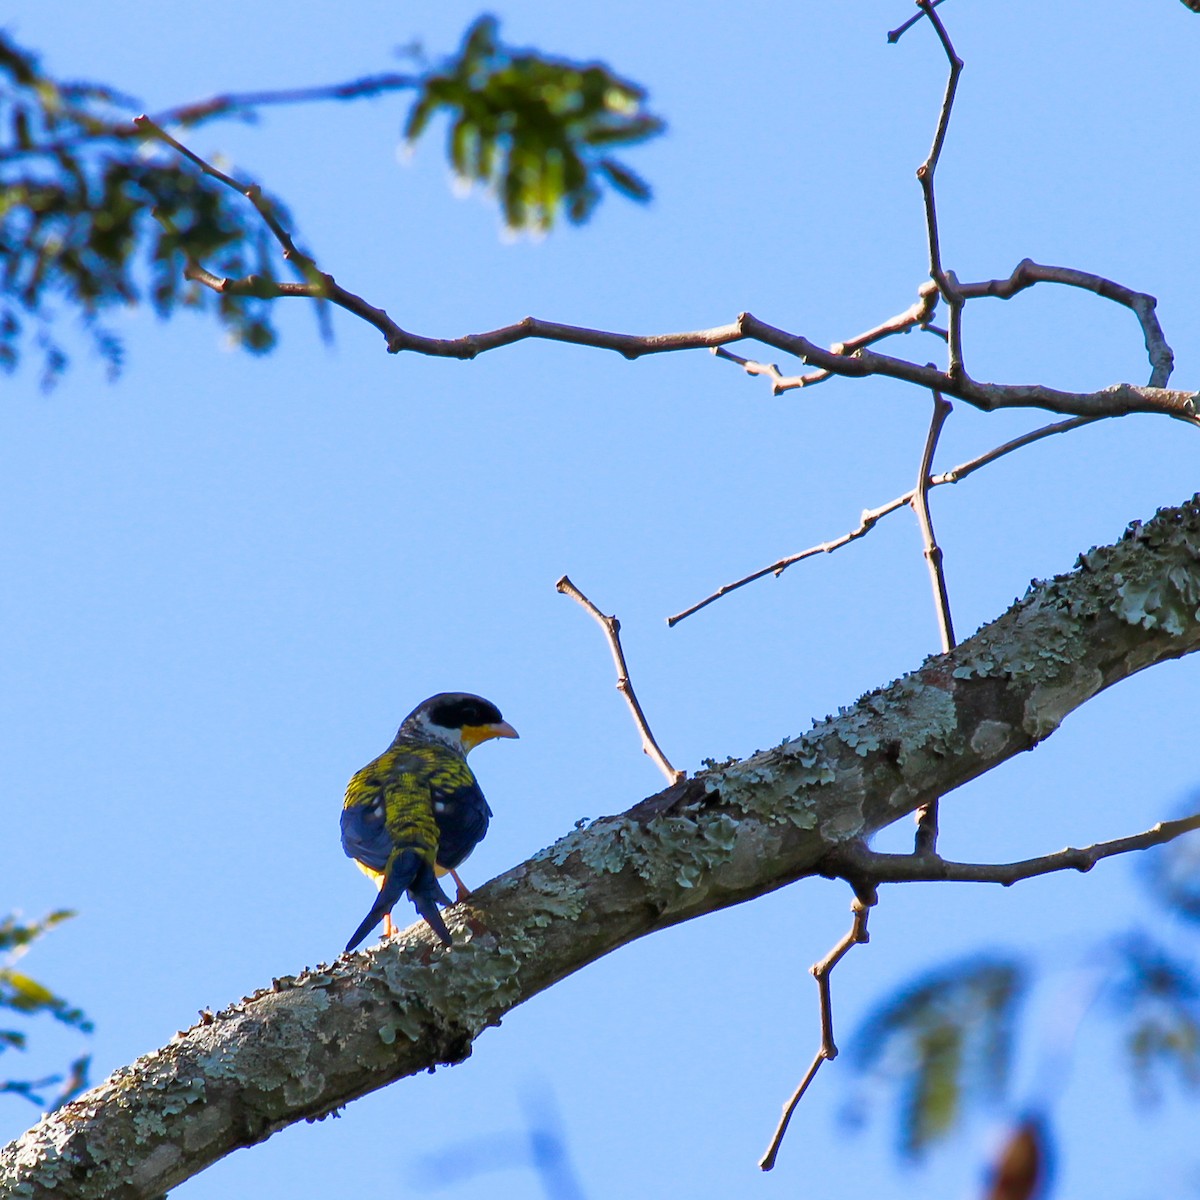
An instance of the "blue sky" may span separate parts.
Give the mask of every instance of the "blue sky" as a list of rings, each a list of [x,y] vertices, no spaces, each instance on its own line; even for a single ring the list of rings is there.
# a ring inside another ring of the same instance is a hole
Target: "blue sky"
[[[768,745],[918,664],[938,643],[915,521],[901,511],[858,544],[737,593],[670,631],[663,619],[730,579],[852,527],[860,514],[912,486],[929,413],[926,396],[887,381],[836,382],[781,397],[705,352],[627,361],[581,348],[526,343],[465,363],[387,356],[376,332],[338,313],[331,348],[302,304],[279,305],[282,347],[262,361],[227,350],[214,326],[185,315],[164,326],[145,309],[117,315],[129,366],[113,387],[82,345],[56,392],[40,394],[32,368],[8,381],[0,418],[0,702],[9,735],[1,762],[0,910],[80,912],[27,957],[27,970],[90,1011],[97,1078],[272,978],[335,956],[371,898],[336,841],[344,781],[388,743],[401,716],[432,691],[470,689],[489,696],[523,735],[472,757],[497,818],[465,874],[481,883],[590,817],[621,810],[662,786],[614,690],[609,655],[592,621],[553,588],[564,571],[622,624],[634,680],[663,746],[681,768]],[[454,194],[437,133],[398,162],[402,100],[270,113],[257,127],[210,127],[195,138],[288,200],[304,245],[341,281],[417,332],[448,336],[535,316],[645,333],[719,325],[744,310],[828,344],[908,307],[926,270],[916,168],[928,149],[945,68],[927,31],[885,44],[909,6],[871,0],[856,5],[654,6],[611,0],[603,5],[498,7],[505,40],[608,63],[648,87],[669,133],[627,157],[656,189],[647,208],[609,197],[587,227],[507,240],[487,196]],[[520,1131],[526,1094],[552,1095],[587,1195],[970,1194],[992,1135],[982,1121],[919,1173],[898,1174],[884,1122],[853,1138],[834,1119],[849,1092],[846,1068],[828,1067],[800,1113],[772,1177],[753,1166],[818,1036],[809,967],[848,924],[845,887],[809,882],[625,948],[511,1014],[462,1067],[406,1082],[230,1158],[177,1191],[183,1200],[265,1192],[386,1194],[420,1185],[422,1159],[465,1138]],[[1194,74],[1200,19],[1170,0],[1144,5],[950,1],[941,8],[967,66],[938,182],[946,262],[964,279],[1006,276],[1023,256],[1094,271],[1156,295],[1181,387],[1194,387],[1200,318]],[[419,37],[433,55],[452,49],[478,9],[465,5],[181,4],[63,3],[11,7],[5,26],[61,77],[105,79],[158,108],[222,91],[342,80],[396,65],[393,48]],[[1130,417],[1042,443],[934,496],[959,635],[1000,613],[1029,584],[1198,488],[1197,431],[1162,418]],[[1008,859],[1134,832],[1172,813],[1200,781],[1184,715],[1193,712],[1200,664],[1184,661],[1148,671],[1088,705],[1043,746],[946,799],[942,849],[953,858]],[[1083,877],[1045,878],[1008,891],[924,886],[888,890],[862,948],[834,976],[841,1032],[915,971],[985,945],[1055,958],[1145,911],[1131,865],[1114,861]],[[975,378],[1088,389],[1149,376],[1136,320],[1088,295],[1042,289],[967,310],[966,363]],[[1061,1195],[1167,1195],[1200,1166],[1181,1139],[1195,1112],[1171,1103],[1153,1120],[1131,1117],[1111,1035],[1090,1025],[1059,1108]],[[981,414],[958,404],[941,442],[940,470],[1050,419],[1035,413]],[[439,1195],[538,1194],[535,1177],[517,1170],[466,1180]],[[39,1028],[27,1072],[51,1070],[79,1048],[78,1038]],[[17,1134],[34,1112],[14,1098],[0,1106],[0,1134]],[[939,344],[912,334],[889,349],[936,360]]]

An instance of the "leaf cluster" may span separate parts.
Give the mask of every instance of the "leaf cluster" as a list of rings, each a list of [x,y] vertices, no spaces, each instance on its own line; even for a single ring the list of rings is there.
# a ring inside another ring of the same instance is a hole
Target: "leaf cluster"
[[[94,1027],[85,1013],[28,975],[15,969],[13,965],[33,942],[51,929],[74,915],[70,910],[51,912],[44,920],[27,924],[20,922],[11,914],[0,921],[0,953],[5,956],[0,971],[0,1010],[7,1010],[24,1018],[47,1014],[64,1024],[85,1033],[91,1033]],[[41,1107],[47,1106],[41,1090],[60,1085],[57,1103],[62,1103],[86,1087],[89,1056],[75,1060],[70,1066],[67,1078],[56,1075],[33,1081],[0,1080],[0,1094],[20,1095]],[[0,1028],[0,1054],[12,1049],[23,1050],[27,1047],[27,1034],[20,1028]]]
[[[950,963],[908,983],[871,1013],[850,1041],[848,1057],[865,1083],[883,1082],[894,1088],[898,1101],[898,1143],[901,1154],[915,1159],[959,1129],[971,1107],[1011,1099],[1011,1069],[1015,1039],[1021,1031],[1024,998],[1038,978],[1053,975],[1016,956],[993,955]],[[1054,1038],[1041,1047],[1040,1082],[1025,1103],[1049,1119],[1082,1018],[1091,1009],[1104,1015],[1119,1039],[1135,1099],[1144,1105],[1158,1101],[1170,1079],[1189,1091],[1200,1091],[1200,975],[1195,954],[1187,956],[1185,939],[1173,939],[1170,951],[1148,932],[1135,929],[1087,948],[1068,982],[1075,992],[1068,1007],[1078,1017],[1055,1027]],[[1197,874],[1200,863],[1200,834],[1190,833],[1146,853],[1138,877],[1161,907],[1187,923],[1197,921]]]
[[[550,229],[560,208],[574,224],[587,220],[601,197],[603,181],[634,200],[645,201],[651,196],[648,184],[610,153],[615,148],[639,143],[663,131],[664,123],[645,109],[646,91],[597,63],[583,64],[504,46],[499,40],[497,19],[485,14],[469,28],[458,55],[427,76],[405,126],[405,136],[411,144],[425,131],[434,115],[444,111],[451,117],[448,150],[452,167],[462,180],[490,185],[498,194],[506,224],[513,229]]]
[[[998,957],[973,957],[928,973],[895,994],[869,1016],[850,1043],[850,1060],[859,1073],[890,1078],[898,1083],[898,1137],[901,1154],[916,1159],[953,1130],[970,1104],[999,1097],[1007,1084],[1011,1064],[1015,1023],[1028,981],[1028,971],[1018,960]]]
[[[78,318],[113,376],[122,364],[122,341],[100,319],[107,309],[146,302],[163,319],[184,307],[213,313],[233,343],[258,354],[272,349],[277,336],[269,315],[280,248],[258,212],[223,181],[142,138],[130,120],[139,103],[103,84],[56,82],[35,58],[0,31],[0,369],[11,372],[29,343],[41,354],[43,386],[52,385],[69,361],[55,329],[64,312]],[[252,120],[263,106],[352,99],[405,89],[416,93],[404,132],[411,144],[443,110],[451,115],[450,160],[459,177],[494,188],[509,229],[549,229],[561,209],[573,223],[585,221],[600,200],[604,183],[638,201],[649,199],[649,186],[610,152],[657,135],[664,123],[644,110],[645,91],[597,63],[582,64],[502,45],[495,19],[484,15],[471,26],[457,55],[423,74],[374,76],[331,86],[224,96],[175,108],[160,119],[188,129],[221,118]],[[250,281],[254,286],[221,291],[186,276],[189,264],[202,265],[210,278]],[[261,194],[260,206],[283,228],[292,224],[284,205]]]
[[[234,342],[257,353],[269,349],[276,339],[261,298],[213,293],[183,278],[188,259],[204,258],[214,273],[236,277],[252,272],[270,276],[275,251],[240,197],[180,163],[148,153],[134,136],[129,117],[137,103],[101,84],[57,82],[44,73],[37,60],[0,32],[0,368],[11,372],[17,364],[24,340],[29,338],[41,353],[43,385],[50,385],[67,366],[68,356],[52,329],[64,310],[78,317],[112,374],[120,370],[121,340],[100,320],[106,309],[148,301],[158,316],[167,317],[180,307],[211,310]]]

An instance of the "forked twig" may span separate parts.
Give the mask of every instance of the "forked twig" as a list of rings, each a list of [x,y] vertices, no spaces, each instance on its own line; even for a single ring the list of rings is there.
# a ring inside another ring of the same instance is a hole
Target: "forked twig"
[[[1174,356],[1157,318],[1155,297],[1134,290],[1107,278],[1072,268],[1041,264],[1027,258],[1018,263],[1008,278],[959,285],[959,291],[964,300],[976,298],[993,297],[1007,300],[1041,281],[1083,289],[1128,308],[1135,313],[1141,326],[1151,367],[1149,386],[1166,388],[1174,367]]]
[[[830,346],[830,353],[846,356],[851,355],[884,338],[916,328],[928,331],[945,339],[944,333],[930,325],[940,294],[937,284],[927,280],[918,289],[918,299],[910,308],[851,339]],[[768,377],[772,382],[772,393],[777,396],[788,390],[810,386],[834,377],[834,373],[827,368],[801,375],[783,376],[777,365],[762,363],[740,356],[718,345],[712,349],[712,354],[741,366],[750,375]]]
[[[868,879],[872,885],[914,882],[954,882],[993,883],[1007,887],[1019,882],[1046,874],[1069,870],[1085,873],[1103,859],[1164,844],[1200,828],[1199,813],[1188,817],[1160,822],[1140,833],[1079,848],[1071,847],[1036,858],[1001,864],[956,862],[920,854],[891,854],[875,851],[861,843],[844,843],[827,861],[827,875],[855,880]]]
[[[891,44],[896,43],[904,34],[909,29],[921,20],[926,14],[922,5],[918,7],[922,7],[922,11],[915,15],[898,27],[888,32],[887,37],[887,41]],[[932,8],[942,4],[943,0],[932,0]]]
[[[949,62],[949,73],[933,141],[928,157],[917,171],[924,198],[931,275],[946,303],[948,316],[948,373],[953,379],[964,375],[962,352],[961,323],[964,300],[953,272],[947,271],[943,265],[936,208],[934,179],[947,132],[958,82],[964,63],[957,55],[931,0],[918,0],[918,6],[933,26]]]
[[[853,946],[870,941],[867,926],[870,908],[877,901],[873,893],[865,900],[857,895],[851,905],[853,916],[851,928],[835,945],[824,958],[809,968],[818,985],[820,1016],[820,1045],[802,1080],[785,1105],[771,1141],[759,1164],[761,1171],[771,1170],[775,1164],[781,1144],[795,1110],[823,1063],[837,1057],[838,1049],[834,1040],[832,1006],[829,976],[832,970]]]
[[[686,773],[675,769],[662,751],[652,733],[633,688],[619,637],[620,623],[616,617],[605,614],[564,575],[556,582],[556,590],[575,600],[594,618],[604,631],[611,651],[617,675],[617,690],[625,697],[642,740],[643,751],[656,763],[671,785],[686,778]]]
[[[789,566],[819,554],[830,553],[866,535],[881,518],[912,503],[915,488],[874,509],[863,510],[858,527],[840,536],[784,558],[721,587],[697,603],[666,619],[668,626],[673,626],[730,593],[768,575],[780,576]],[[1098,417],[1076,417],[1033,430],[929,479],[930,487],[957,483],[982,467],[1007,454],[1048,436],[1078,428],[1102,419]]]
[[[1081,848],[1067,848],[1044,856],[1005,864],[957,863],[923,853],[891,854],[874,851],[863,842],[845,842],[827,856],[820,874],[849,881],[856,891],[851,929],[811,971],[819,986],[821,1043],[801,1082],[785,1106],[773,1137],[759,1165],[764,1171],[773,1168],[791,1117],[822,1064],[839,1053],[833,1035],[829,974],[852,946],[869,941],[867,925],[870,908],[877,902],[877,887],[885,883],[916,882],[964,882],[995,883],[1006,887],[1037,876],[1065,870],[1089,871],[1101,859],[1158,846],[1200,829],[1200,813],[1187,817],[1158,823],[1143,832]]]

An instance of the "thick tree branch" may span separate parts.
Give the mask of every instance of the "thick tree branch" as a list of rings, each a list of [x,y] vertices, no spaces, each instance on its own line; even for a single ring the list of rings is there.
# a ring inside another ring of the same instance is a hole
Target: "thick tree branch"
[[[1132,527],[1118,543],[1083,554],[1075,571],[1042,584],[976,635],[791,741],[701,774],[562,839],[446,911],[456,945],[444,951],[422,925],[390,943],[279,980],[190,1029],[44,1120],[0,1153],[0,1192],[35,1200],[150,1200],[229,1153],[302,1119],[314,1119],[399,1078],[468,1057],[475,1038],[521,1002],[632,939],[773,890],[826,868],[831,855],[1039,743],[1071,713],[1105,688],[1149,666],[1200,650],[1200,502],[1200,497]]]

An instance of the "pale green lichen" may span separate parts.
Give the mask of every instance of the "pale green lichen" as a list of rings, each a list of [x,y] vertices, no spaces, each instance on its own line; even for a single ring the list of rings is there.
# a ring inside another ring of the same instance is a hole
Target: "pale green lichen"
[[[529,915],[528,924],[538,928],[544,928],[559,920],[576,921],[587,908],[587,897],[585,891],[573,877],[564,873],[554,876],[536,875],[529,880],[530,888],[536,897],[534,910]]]
[[[1081,557],[1081,566],[1095,571],[1106,558],[1116,587],[1109,609],[1123,621],[1147,629],[1159,629],[1172,636],[1180,636],[1200,619],[1200,497],[1194,497],[1192,501],[1178,509],[1161,511],[1149,522],[1132,524],[1119,544],[1110,551],[1094,550]],[[1141,547],[1149,547],[1156,552],[1148,555]],[[1175,559],[1166,566],[1163,559]]]

